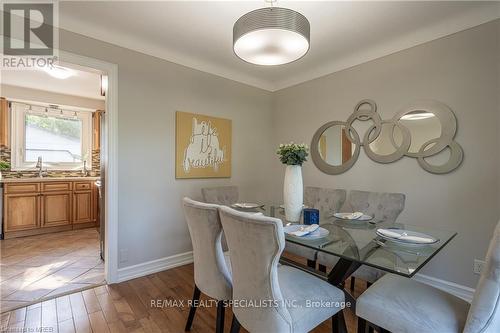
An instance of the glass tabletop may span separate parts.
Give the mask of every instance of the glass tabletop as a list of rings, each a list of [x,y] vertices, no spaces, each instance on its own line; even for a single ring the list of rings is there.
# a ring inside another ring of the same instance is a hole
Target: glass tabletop
[[[328,231],[328,235],[321,238],[310,240],[285,234],[286,241],[292,243],[352,261],[377,268],[389,272],[409,277],[414,275],[452,239],[456,236],[455,232],[397,222],[396,223],[380,220],[376,221],[372,220],[367,221],[347,220],[339,219],[328,213],[320,213],[320,226]],[[437,243],[426,245],[403,244],[381,238],[375,231],[380,228],[394,228],[420,232],[438,239]],[[279,218],[284,221],[284,225],[290,225],[286,221],[283,209],[275,205],[266,205],[253,211],[260,212],[268,216]]]

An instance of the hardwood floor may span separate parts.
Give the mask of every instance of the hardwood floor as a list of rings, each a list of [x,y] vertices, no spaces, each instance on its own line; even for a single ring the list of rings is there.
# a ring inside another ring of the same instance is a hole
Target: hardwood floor
[[[26,306],[36,301],[104,283],[104,267],[99,252],[99,236],[96,228],[92,228],[3,240],[0,241],[0,313],[22,306]]]
[[[24,328],[28,331],[43,327],[45,332],[92,332],[96,333],[107,332],[183,332],[188,313],[188,308],[186,304],[177,304],[180,306],[153,307],[151,302],[167,300],[171,302],[182,301],[186,302],[192,297],[193,287],[193,264],[180,267],[113,285],[106,285],[60,297],[2,314],[0,323],[2,331],[7,328],[11,331]],[[205,308],[199,308],[196,313],[191,332],[214,332],[215,326],[216,306]],[[349,332],[356,332],[356,319],[352,312],[348,309],[344,311]],[[331,321],[327,321],[314,329],[314,333],[331,333]],[[225,331],[229,332],[232,313],[228,308],[225,319]],[[355,295],[359,294],[364,290],[362,281],[357,281]],[[202,296],[202,300],[207,300],[207,296]],[[243,328],[240,332],[246,332]]]

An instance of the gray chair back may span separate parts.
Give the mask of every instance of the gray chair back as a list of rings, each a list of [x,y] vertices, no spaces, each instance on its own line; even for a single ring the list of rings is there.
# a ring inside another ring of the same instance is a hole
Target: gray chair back
[[[335,189],[315,187],[306,187],[304,193],[304,204],[309,207],[314,208],[319,210],[321,214],[332,214],[340,211],[340,209],[343,205],[346,199],[346,190],[340,189]]]
[[[183,198],[183,203],[185,216],[192,242],[194,262],[194,278],[196,286],[205,294],[217,300],[230,300],[232,296],[231,274],[226,264],[221,244],[222,226],[220,220],[218,209],[218,205],[202,203],[187,198]]]
[[[349,212],[355,211],[359,211],[371,216],[373,216],[375,221],[388,221],[395,222],[397,218],[404,209],[405,205],[405,195],[400,193],[386,193],[363,191],[354,190],[350,191],[346,202],[342,210]]]
[[[278,280],[278,262],[285,245],[283,226],[281,220],[274,218],[262,216],[255,216],[247,213],[239,212],[230,208],[221,206],[220,211],[221,220],[230,251],[233,285],[233,300],[240,302],[275,302],[277,306],[267,307],[250,306],[246,307],[232,307],[238,320],[243,326],[256,332],[288,332],[292,331],[290,314],[283,304],[283,299]]]
[[[464,333],[487,333],[500,332],[500,221],[496,227],[492,238],[489,247],[486,257],[486,264],[479,280],[469,312],[464,330]]]
[[[206,203],[209,203],[222,205],[226,205],[228,206],[237,202],[239,198],[239,192],[237,186],[224,186],[222,187],[205,188],[201,189],[203,198]]]

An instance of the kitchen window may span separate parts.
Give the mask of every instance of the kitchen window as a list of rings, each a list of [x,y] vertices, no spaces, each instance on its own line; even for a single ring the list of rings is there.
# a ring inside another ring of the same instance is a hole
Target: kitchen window
[[[39,157],[42,157],[43,169],[56,170],[81,170],[85,160],[87,169],[91,170],[91,112],[87,111],[62,109],[50,107],[31,105],[13,102],[11,106],[12,112],[12,170],[31,170],[35,168]]]

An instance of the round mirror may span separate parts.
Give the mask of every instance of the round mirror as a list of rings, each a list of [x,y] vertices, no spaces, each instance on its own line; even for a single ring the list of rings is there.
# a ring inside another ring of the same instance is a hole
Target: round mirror
[[[339,166],[348,162],[353,156],[356,146],[350,140],[346,134],[345,125],[332,125],[325,130],[321,135],[317,147],[321,158],[329,165]]]
[[[421,147],[426,143],[431,140],[439,138],[441,135],[442,131],[440,119],[432,112],[421,110],[415,110],[405,114],[398,119],[399,123],[406,127],[409,131],[411,135],[411,143],[408,152],[413,153],[418,153]],[[394,141],[397,146],[399,146],[403,139],[401,133],[394,132]],[[426,146],[425,151],[433,147],[435,143],[433,143]]]

